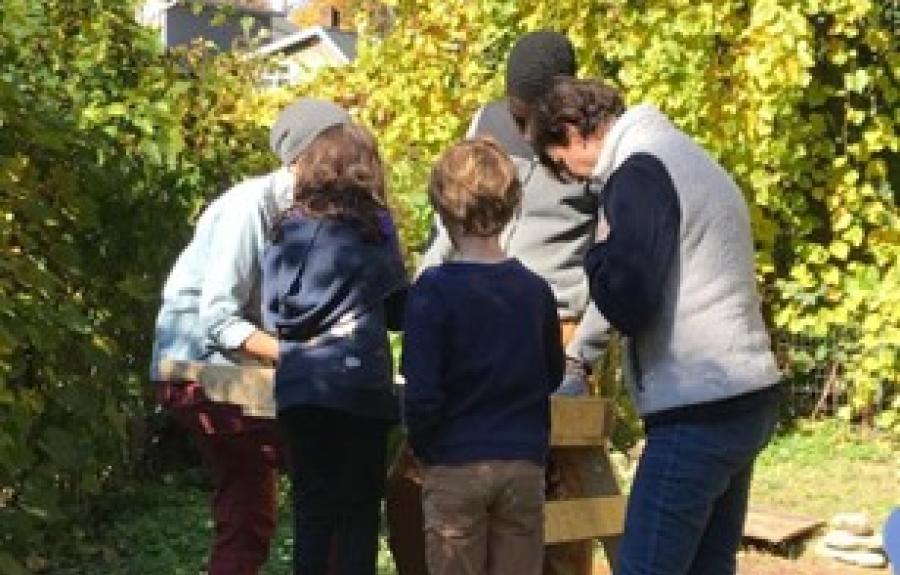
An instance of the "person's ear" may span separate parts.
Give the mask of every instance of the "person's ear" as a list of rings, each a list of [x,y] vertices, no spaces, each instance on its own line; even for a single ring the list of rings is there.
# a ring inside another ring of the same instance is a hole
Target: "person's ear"
[[[608,119],[604,122],[598,125],[593,135],[602,143],[603,140],[609,132],[616,121],[618,117],[613,117]]]

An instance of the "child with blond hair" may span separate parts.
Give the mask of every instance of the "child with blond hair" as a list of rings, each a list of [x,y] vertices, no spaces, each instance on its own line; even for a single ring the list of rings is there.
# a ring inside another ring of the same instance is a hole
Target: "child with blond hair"
[[[561,382],[565,363],[555,299],[547,282],[502,251],[498,237],[517,209],[522,190],[513,163],[493,140],[477,139],[458,143],[443,154],[431,172],[430,199],[460,257],[424,270],[411,289],[405,316],[402,370],[407,382],[404,400],[404,418],[412,450],[423,466],[423,507],[428,565],[431,575],[505,573],[538,574],[542,571],[545,464],[549,443],[549,397]]]

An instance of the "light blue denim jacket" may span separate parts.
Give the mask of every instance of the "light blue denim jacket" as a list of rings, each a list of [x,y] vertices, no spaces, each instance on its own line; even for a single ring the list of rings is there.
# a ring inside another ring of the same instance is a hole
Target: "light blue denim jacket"
[[[158,379],[157,365],[160,360],[199,360],[215,363],[256,363],[253,359],[239,351],[241,344],[262,324],[260,298],[262,257],[274,219],[292,204],[293,178],[289,171],[283,168],[266,175],[247,180],[231,188],[211,203],[198,220],[192,240],[179,256],[164,286],[161,306],[156,323],[150,378]]]

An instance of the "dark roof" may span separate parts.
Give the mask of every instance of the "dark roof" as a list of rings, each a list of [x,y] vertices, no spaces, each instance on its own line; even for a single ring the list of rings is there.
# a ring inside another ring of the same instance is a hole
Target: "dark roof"
[[[281,16],[277,16],[271,19],[271,40],[275,41],[287,36],[297,33],[301,29],[293,23],[290,19]]]
[[[324,33],[328,35],[339,49],[346,55],[349,60],[353,60],[356,56],[357,40],[357,36],[355,33],[333,28],[323,28]]]

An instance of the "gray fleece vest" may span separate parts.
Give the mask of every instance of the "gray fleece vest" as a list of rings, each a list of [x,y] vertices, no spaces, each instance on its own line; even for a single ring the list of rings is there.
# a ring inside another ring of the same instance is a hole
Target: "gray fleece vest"
[[[625,375],[639,412],[645,415],[673,408],[729,398],[773,385],[780,378],[761,314],[754,273],[753,250],[748,210],[741,192],[728,173],[693,140],[674,127],[664,115],[646,103],[626,111],[606,134],[594,174],[602,184],[626,158],[641,151],[659,158],[670,174],[678,195],[682,217],[678,251],[667,279],[664,300],[658,315],[645,330],[626,343]]]

